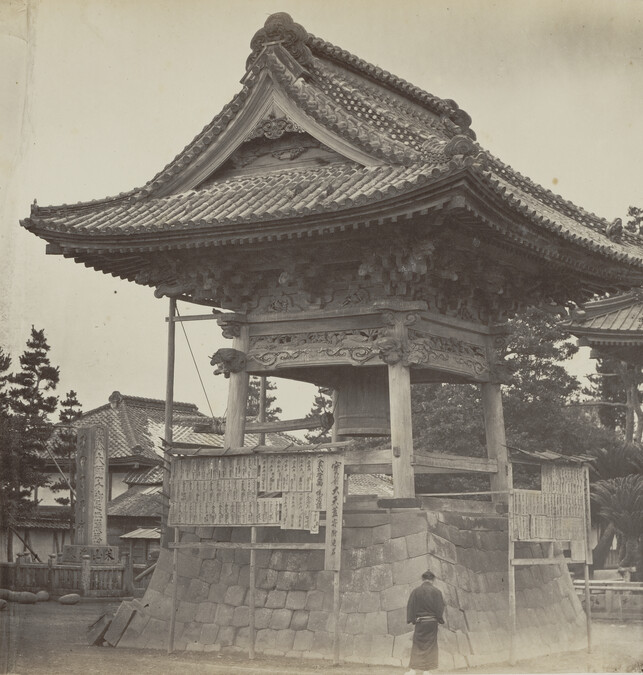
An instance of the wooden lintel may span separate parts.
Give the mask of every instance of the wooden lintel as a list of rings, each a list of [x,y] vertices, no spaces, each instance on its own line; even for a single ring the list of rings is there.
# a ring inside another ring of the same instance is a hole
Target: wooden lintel
[[[225,456],[267,454],[329,453],[341,451],[350,445],[353,441],[337,442],[325,443],[321,445],[298,445],[294,443],[286,447],[282,447],[259,445],[252,447],[234,447],[227,449],[208,446],[199,446],[186,448],[178,446],[172,448],[171,453],[175,455],[192,456]]]
[[[383,474],[392,475],[392,462],[377,464],[345,464],[345,473],[350,475],[357,474]]]
[[[325,550],[325,542],[303,542],[299,543],[291,542],[214,542],[186,543],[169,543],[170,549],[206,549],[210,548],[225,549],[268,550]]]
[[[497,472],[497,461],[494,459],[460,456],[441,453],[415,453],[413,456],[413,465],[416,473],[470,473],[487,473],[492,474]]]
[[[353,468],[368,465],[391,465],[392,461],[392,451],[390,448],[368,449],[348,449],[345,454],[345,465]]]

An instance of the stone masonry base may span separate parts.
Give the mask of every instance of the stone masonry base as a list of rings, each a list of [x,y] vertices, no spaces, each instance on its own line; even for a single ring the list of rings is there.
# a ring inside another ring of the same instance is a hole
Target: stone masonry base
[[[436,510],[427,499],[421,509],[386,510],[374,514],[375,501],[359,503],[372,512],[360,514],[349,502],[344,526],[339,625],[341,661],[407,666],[412,633],[406,621],[406,604],[411,589],[420,583],[420,576],[427,568],[433,570],[446,602],[445,623],[439,630],[440,670],[448,670],[506,660],[509,648],[507,570],[507,519],[490,504],[466,502],[456,501],[446,509]],[[323,571],[324,551],[257,551],[256,630],[256,653],[303,658],[331,658],[333,637],[333,572]],[[248,619],[249,551],[213,548],[180,550],[178,557],[178,595],[174,649],[200,651],[246,651],[248,647]],[[517,602],[518,658],[583,647],[585,616],[576,596],[563,558],[559,564],[518,568],[516,574]],[[172,552],[163,550],[145,596],[139,603],[118,645],[122,647],[167,648],[173,589],[171,581]],[[181,542],[248,541],[249,533],[241,528],[193,528],[181,530]],[[269,529],[263,541],[315,540],[312,535]],[[516,553],[523,557],[543,557],[545,553],[541,544],[523,544]],[[132,606],[122,605],[118,612],[132,614]]]

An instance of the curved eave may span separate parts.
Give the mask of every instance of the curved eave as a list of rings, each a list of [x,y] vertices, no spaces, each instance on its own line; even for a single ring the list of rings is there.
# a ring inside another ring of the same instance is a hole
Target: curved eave
[[[302,239],[410,220],[440,211],[460,216],[469,216],[481,221],[501,237],[537,257],[572,268],[581,269],[578,258],[589,257],[596,266],[594,278],[621,278],[622,283],[632,285],[643,282],[643,248],[640,256],[616,250],[610,240],[593,232],[592,238],[563,230],[559,224],[533,211],[511,195],[505,194],[469,165],[458,170],[452,169],[433,179],[423,176],[411,190],[390,195],[377,194],[366,204],[302,215],[282,216],[257,220],[221,224],[184,222],[171,225],[171,229],[124,233],[104,232],[67,232],[47,228],[45,224],[29,219],[22,221],[23,226],[59,248],[58,252],[75,257],[80,254],[139,256],[152,252],[236,245],[251,245],[295,239]],[[613,263],[611,270],[599,267],[608,261]]]

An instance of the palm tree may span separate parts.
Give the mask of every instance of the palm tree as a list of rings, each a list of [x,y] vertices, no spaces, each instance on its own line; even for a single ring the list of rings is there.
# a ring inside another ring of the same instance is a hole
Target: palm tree
[[[643,569],[641,538],[643,534],[643,476],[639,473],[596,482],[593,486],[592,499],[599,508],[598,515],[613,526],[622,539],[622,555],[618,565],[622,567],[637,567],[639,574]]]
[[[591,466],[593,477],[597,482],[593,482],[591,487],[592,495],[597,484],[617,478],[630,475],[643,474],[643,447],[632,443],[627,443],[607,449],[603,448],[594,451]],[[618,531],[613,521],[607,520],[604,529],[596,546],[593,551],[593,567],[598,570],[603,568],[613,540]],[[597,509],[599,503],[593,500],[593,506]]]

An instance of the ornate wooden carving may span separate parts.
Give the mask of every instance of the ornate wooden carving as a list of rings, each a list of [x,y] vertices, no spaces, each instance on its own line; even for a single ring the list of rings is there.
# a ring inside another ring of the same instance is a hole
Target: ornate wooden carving
[[[264,366],[274,366],[286,364],[303,364],[317,362],[349,361],[359,365],[365,363],[378,355],[377,339],[383,334],[382,328],[368,329],[336,330],[301,333],[293,333],[265,336],[255,336],[250,338],[249,358]]]
[[[246,355],[242,352],[238,350],[230,348],[223,348],[216,351],[211,360],[211,365],[217,366],[214,371],[215,376],[223,373],[225,378],[229,378],[231,373],[238,373],[244,371],[246,367]]]

